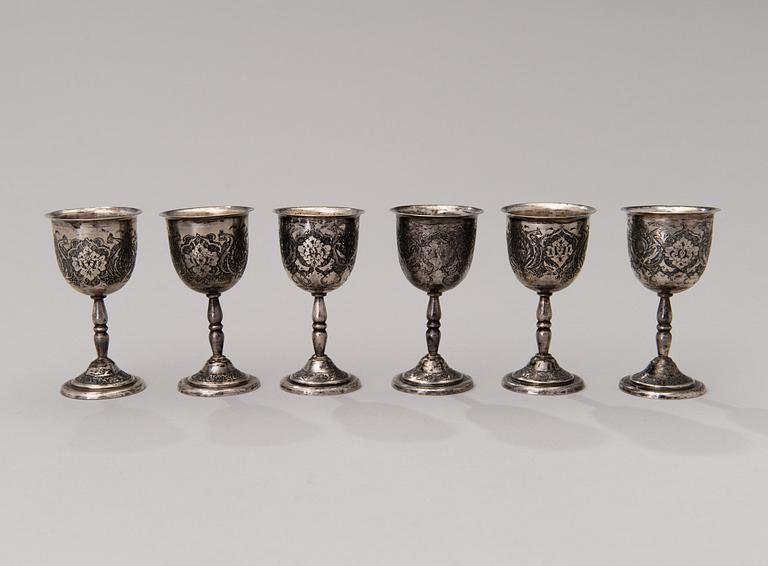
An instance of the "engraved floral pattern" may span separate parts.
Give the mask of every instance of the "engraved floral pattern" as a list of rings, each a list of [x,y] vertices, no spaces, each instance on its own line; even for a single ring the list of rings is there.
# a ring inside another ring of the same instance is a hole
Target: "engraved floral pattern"
[[[697,261],[699,253],[699,247],[686,237],[682,237],[675,242],[664,251],[665,261],[678,269],[683,270],[687,268],[692,263]]]
[[[310,237],[305,238],[297,248],[298,253],[304,265],[313,268],[317,268],[323,266],[328,260],[331,254],[331,245],[324,242],[313,235],[308,236]],[[297,266],[301,262],[297,259]]]
[[[572,257],[574,250],[573,246],[564,238],[560,236],[548,245],[545,250],[546,257],[553,262],[560,268]]]
[[[552,223],[528,221],[509,217],[507,227],[507,240],[510,265],[520,281],[528,287],[537,290],[559,290],[569,285],[581,270],[585,257],[589,233],[589,227],[587,219],[564,223]]]
[[[706,268],[712,236],[712,218],[658,218],[630,215],[628,219],[628,246],[631,264],[634,271],[643,284],[655,291],[677,292],[687,289],[698,280]]]
[[[82,242],[78,245],[76,255],[71,257],[72,267],[85,281],[90,282],[96,281],[100,275],[106,271],[109,249],[102,247],[92,247],[91,243],[87,242]]]
[[[473,256],[476,232],[476,219],[471,217],[439,222],[401,215],[398,219],[397,237],[400,265],[408,280],[419,289],[429,292],[442,292],[457,286],[468,272]]]
[[[136,242],[134,233],[123,237],[118,237],[111,233],[106,233],[105,237],[97,237],[71,238],[56,230],[54,234],[54,243],[57,260],[61,271],[67,281],[80,290],[88,292],[124,283],[130,277],[135,263],[136,251]]]
[[[199,231],[182,236],[169,226],[169,239],[173,264],[180,277],[189,287],[202,292],[221,292],[233,286],[241,277],[244,272],[247,262],[248,248],[247,227],[244,222],[238,221],[229,228],[205,233],[205,225],[201,224]]]
[[[280,240],[281,254],[284,266],[290,277],[299,287],[312,292],[326,292],[337,288],[343,284],[351,273],[356,258],[358,229],[358,219],[354,217],[332,217],[307,219],[303,217],[280,216]]]
[[[204,279],[209,276],[219,263],[219,257],[220,246],[214,244],[205,238],[199,235],[195,235],[190,245],[185,246],[185,252],[183,258],[185,266],[198,278]]]

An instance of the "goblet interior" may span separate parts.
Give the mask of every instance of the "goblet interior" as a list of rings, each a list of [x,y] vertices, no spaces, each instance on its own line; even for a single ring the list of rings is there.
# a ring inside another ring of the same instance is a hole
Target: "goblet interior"
[[[484,211],[474,207],[455,205],[407,205],[390,209],[397,215],[397,241],[400,265],[406,277],[414,286],[428,293],[442,293],[455,287],[465,278],[472,261],[476,234],[477,216]]]
[[[689,206],[673,206],[654,205],[627,207],[623,209],[628,214],[628,246],[631,265],[636,276],[644,286],[655,292],[673,294],[689,289],[698,281],[706,268],[711,244],[714,214],[719,210],[711,207]]]
[[[201,293],[222,293],[236,284],[242,276],[246,267],[248,256],[248,215],[252,208],[236,206],[206,207],[178,209],[164,212],[160,215],[166,218],[170,250],[173,264],[181,280],[190,288]]]
[[[51,212],[46,215],[52,222],[54,244],[57,261],[61,272],[67,282],[79,292],[92,296],[105,296],[118,290],[126,284],[131,275],[135,265],[137,247],[136,230],[136,217],[142,212],[138,209],[125,207],[90,208],[68,209]]]
[[[279,208],[274,211],[279,216],[279,234],[281,255],[284,267],[291,280],[299,287],[311,293],[326,293],[338,288],[349,278],[355,263],[358,242],[359,216],[365,212],[359,209],[344,207],[306,206],[302,207]]]
[[[536,291],[556,292],[570,285],[581,270],[585,257],[589,233],[589,217],[595,212],[594,208],[583,205],[563,203],[522,203],[505,207],[501,210],[507,215],[507,241],[509,261],[515,274],[523,285]]]

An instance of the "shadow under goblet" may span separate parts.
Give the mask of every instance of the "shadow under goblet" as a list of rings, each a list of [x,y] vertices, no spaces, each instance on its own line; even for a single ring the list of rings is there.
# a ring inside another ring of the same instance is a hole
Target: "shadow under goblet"
[[[391,209],[397,216],[397,241],[400,265],[407,279],[416,287],[429,295],[426,338],[428,351],[415,368],[397,375],[392,382],[393,387],[402,392],[424,395],[444,395],[465,392],[473,387],[472,377],[451,368],[438,352],[440,340],[441,312],[439,298],[442,293],[456,287],[466,276],[472,261],[476,234],[477,216],[484,211],[474,207],[454,205],[407,205]]]
[[[538,293],[537,324],[536,336],[538,351],[526,366],[505,376],[502,381],[503,387],[515,392],[538,395],[556,395],[573,393],[584,389],[584,383],[581,378],[561,368],[549,351],[551,340],[551,312],[550,298],[553,293],[569,286],[579,273],[584,262],[589,232],[589,217],[596,209],[584,205],[561,203],[526,203],[507,206],[501,210],[507,215],[507,240],[509,260],[514,273],[522,284]]]
[[[52,223],[55,252],[60,270],[67,282],[79,292],[89,295],[93,301],[94,340],[97,357],[81,375],[65,383],[61,389],[61,394],[72,399],[93,400],[118,398],[138,393],[145,388],[144,381],[121,370],[108,356],[109,337],[107,331],[107,313],[104,301],[106,296],[122,288],[130,278],[135,265],[137,245],[136,236],[136,217],[142,212],[136,208],[107,207],[60,210],[46,214]]]
[[[339,207],[308,206],[275,209],[279,224],[280,251],[284,267],[291,280],[300,288],[311,293],[314,297],[312,335],[314,352],[303,368],[281,379],[281,388],[291,393],[307,395],[334,395],[348,393],[359,389],[361,384],[358,378],[338,368],[325,352],[327,338],[325,297],[327,293],[340,287],[350,276],[355,262],[358,242],[359,217],[364,211],[355,208]]]
[[[208,312],[209,338],[212,354],[200,371],[181,380],[177,389],[184,394],[203,397],[214,397],[241,394],[257,389],[261,384],[258,379],[237,369],[223,353],[224,337],[222,323],[222,312],[219,300],[221,294],[235,285],[243,274],[247,263],[248,249],[247,216],[252,209],[248,207],[226,206],[178,209],[164,212],[160,215],[166,218],[170,250],[173,264],[181,280],[194,291],[206,294],[209,300]]]
[[[635,274],[644,286],[657,293],[660,299],[657,315],[657,355],[643,371],[623,378],[619,386],[624,392],[637,396],[656,399],[682,399],[698,397],[707,392],[704,384],[682,373],[670,357],[672,312],[670,299],[673,294],[681,292],[693,286],[703,274],[707,264],[711,243],[714,215],[719,209],[709,207],[652,205],[629,207],[622,209],[628,214],[628,245],[631,265]]]

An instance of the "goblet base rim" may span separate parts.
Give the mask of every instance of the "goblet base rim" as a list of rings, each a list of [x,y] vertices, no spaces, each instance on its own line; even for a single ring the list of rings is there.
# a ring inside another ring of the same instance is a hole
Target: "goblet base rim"
[[[417,366],[394,377],[392,383],[393,388],[402,392],[420,395],[449,395],[462,393],[474,388],[473,379],[468,375],[451,368],[439,354],[428,354],[422,358]]]
[[[280,383],[281,389],[287,392],[300,395],[315,396],[324,396],[346,394],[360,389],[361,383],[357,377],[338,368],[327,355],[313,355],[308,361],[303,368],[283,378]]]
[[[207,398],[237,395],[250,392],[259,388],[261,384],[258,378],[241,372],[244,379],[233,383],[226,382],[219,384],[213,385],[203,385],[196,381],[191,377],[187,377],[180,380],[177,387],[179,392],[186,395]]]
[[[673,361],[668,357],[659,356],[650,362],[648,366],[642,371],[622,378],[619,384],[620,389],[626,393],[636,396],[651,399],[671,400],[695,398],[706,394],[706,387],[703,383],[688,376],[681,372]]]
[[[404,372],[394,377],[392,383],[392,387],[397,390],[406,393],[420,395],[426,395],[437,396],[459,394],[471,390],[474,386],[473,380],[470,376],[456,371],[459,381],[446,385],[439,385],[417,384],[403,376],[409,372]]]
[[[300,384],[292,380],[293,374],[283,378],[280,383],[281,389],[287,392],[300,395],[313,396],[324,396],[339,395],[354,392],[361,388],[361,381],[355,376],[347,373],[348,379],[346,382],[329,385],[317,384],[314,385]]]
[[[502,380],[502,386],[506,389],[514,392],[532,395],[562,395],[575,393],[585,389],[585,382],[578,376],[561,368],[553,356],[536,354],[525,367],[504,376]]]
[[[60,391],[62,395],[70,399],[83,400],[102,400],[115,399],[133,395],[142,391],[147,387],[142,378],[128,374],[124,374],[128,379],[124,382],[116,385],[96,387],[85,385],[79,382],[77,378],[68,381],[63,384]]]
[[[193,375],[182,379],[178,384],[178,391],[183,394],[200,397],[216,397],[237,395],[252,391],[260,387],[260,381],[255,377],[238,370],[226,356],[216,355],[211,357],[200,371]]]

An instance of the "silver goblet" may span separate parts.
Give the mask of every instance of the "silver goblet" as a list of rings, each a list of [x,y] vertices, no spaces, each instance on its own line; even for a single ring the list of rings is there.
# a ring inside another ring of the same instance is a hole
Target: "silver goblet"
[[[361,384],[358,378],[338,368],[325,352],[327,339],[325,297],[327,293],[340,287],[350,276],[355,262],[358,242],[359,217],[364,211],[355,208],[339,207],[309,206],[282,208],[273,211],[278,215],[280,248],[283,265],[291,280],[300,288],[311,293],[314,297],[312,335],[314,352],[303,368],[281,379],[281,388],[291,393],[309,395],[332,395],[348,393],[359,389]]]
[[[246,267],[248,254],[248,215],[252,208],[237,206],[213,206],[170,210],[160,214],[166,219],[170,250],[173,264],[181,280],[194,291],[206,294],[209,300],[208,310],[209,338],[212,354],[201,370],[191,376],[183,378],[178,384],[178,390],[184,394],[202,397],[214,397],[241,394],[257,389],[261,384],[258,379],[237,369],[223,353],[224,337],[222,323],[222,313],[219,298],[222,293],[235,285],[240,279]]]
[[[514,273],[522,284],[538,293],[537,324],[536,336],[538,351],[526,366],[505,376],[502,381],[503,387],[515,392],[538,395],[553,395],[574,393],[584,388],[584,383],[581,378],[561,368],[549,351],[551,339],[551,312],[550,298],[552,294],[569,286],[580,271],[585,258],[589,232],[589,217],[596,209],[584,205],[561,203],[525,203],[506,206],[502,210],[507,216],[507,240],[509,260]]]
[[[663,206],[655,205],[627,207],[623,209],[628,214],[628,250],[633,271],[643,285],[658,294],[660,300],[657,312],[657,355],[643,371],[623,378],[620,382],[620,388],[627,393],[642,397],[658,399],[681,399],[698,397],[707,392],[704,384],[683,374],[670,357],[672,312],[670,299],[673,294],[681,292],[691,287],[699,280],[707,264],[710,249],[714,216],[718,208],[691,206]]]
[[[75,399],[93,400],[118,398],[141,392],[145,387],[144,381],[121,370],[108,356],[109,337],[107,331],[107,313],[104,301],[106,296],[122,288],[131,276],[136,261],[136,217],[142,212],[138,209],[121,207],[106,207],[59,210],[46,215],[52,223],[55,252],[60,270],[67,282],[78,291],[90,296],[93,301],[94,340],[97,357],[81,375],[65,383],[61,389],[62,395]]]
[[[480,208],[455,205],[407,205],[391,209],[397,216],[397,241],[400,265],[409,282],[429,295],[426,339],[428,352],[414,368],[399,374],[394,378],[392,384],[395,389],[408,393],[426,395],[443,395],[461,393],[474,387],[470,376],[452,369],[438,352],[441,335],[440,330],[441,309],[439,299],[442,293],[456,287],[466,276],[472,261],[476,234],[477,216],[483,212]]]

